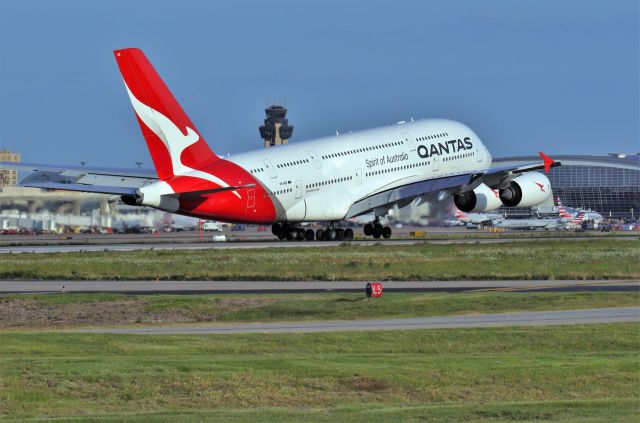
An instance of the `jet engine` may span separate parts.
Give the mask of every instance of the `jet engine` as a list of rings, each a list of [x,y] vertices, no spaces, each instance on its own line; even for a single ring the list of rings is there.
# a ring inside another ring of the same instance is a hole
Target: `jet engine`
[[[458,194],[454,196],[454,203],[459,210],[463,212],[483,212],[495,210],[503,205],[498,195],[497,191],[494,191],[484,184],[481,184],[473,190]]]
[[[506,206],[511,207],[531,207],[539,204],[545,201],[551,194],[551,189],[549,180],[544,174],[536,172],[527,172],[510,181],[508,185],[504,188],[499,190],[500,201]]]
[[[141,194],[137,194],[133,195],[123,195],[120,197],[122,202],[125,204],[133,206],[141,206],[142,204],[143,198]]]

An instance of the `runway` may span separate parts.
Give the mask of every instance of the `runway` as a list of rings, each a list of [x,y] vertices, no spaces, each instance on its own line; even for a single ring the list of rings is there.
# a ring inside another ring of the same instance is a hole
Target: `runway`
[[[73,332],[112,334],[233,334],[260,333],[290,333],[354,331],[406,330],[411,329],[439,329],[526,326],[636,322],[640,322],[640,307],[627,307],[625,308],[604,308],[594,309],[492,314],[469,316],[456,316],[350,321],[326,321],[287,323],[271,323],[239,324],[219,326],[204,325],[200,326],[145,327],[83,330]]]
[[[94,293],[101,292],[131,294],[226,294],[291,293],[334,292],[363,292],[368,281],[192,281],[72,281],[60,280],[46,281],[2,280],[0,284],[0,293],[32,293]],[[383,281],[384,292],[454,292],[487,290],[528,292],[533,291],[640,291],[640,281],[630,280],[508,280],[504,281]]]
[[[513,242],[574,241],[583,241],[595,239],[628,240],[638,240],[640,236],[631,235],[627,236],[573,236],[551,237],[507,237],[503,238],[481,237],[434,239],[421,240],[417,239],[377,240],[333,241],[274,241],[270,240],[258,241],[239,240],[220,242],[205,241],[201,242],[138,242],[124,243],[72,244],[66,243],[42,245],[6,245],[0,247],[0,254],[33,253],[53,253],[123,251],[150,250],[191,250],[214,249],[249,249],[272,248],[298,248],[331,247],[339,246],[346,243],[358,246],[371,246],[375,245],[396,246],[419,245],[456,244],[493,244]]]

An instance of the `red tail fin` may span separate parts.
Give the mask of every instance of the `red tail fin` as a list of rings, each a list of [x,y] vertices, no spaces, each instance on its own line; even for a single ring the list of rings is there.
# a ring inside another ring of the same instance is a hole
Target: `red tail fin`
[[[200,169],[205,165],[219,159],[208,146],[195,127],[141,50],[131,48],[114,51],[115,57],[126,86],[132,104],[159,178],[165,180],[177,175],[185,173],[193,169]]]

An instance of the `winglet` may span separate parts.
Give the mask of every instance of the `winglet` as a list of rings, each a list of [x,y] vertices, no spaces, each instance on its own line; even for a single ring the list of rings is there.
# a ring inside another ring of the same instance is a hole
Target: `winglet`
[[[546,174],[547,172],[548,174],[549,170],[555,162],[553,159],[543,153],[544,152],[539,151],[539,155],[540,155],[544,162],[544,170]]]

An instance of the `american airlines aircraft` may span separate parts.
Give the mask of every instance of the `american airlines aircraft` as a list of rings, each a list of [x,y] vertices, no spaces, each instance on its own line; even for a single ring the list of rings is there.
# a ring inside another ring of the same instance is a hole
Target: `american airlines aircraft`
[[[558,200],[559,216],[568,221],[571,227],[575,227],[580,228],[584,221],[590,221],[596,226],[604,222],[604,218],[600,213],[594,212],[590,210],[574,209],[565,207],[562,203],[559,196],[557,200]]]
[[[24,170],[54,172],[75,178],[71,184],[36,182],[25,184],[32,187],[102,193],[120,196],[125,203],[211,220],[244,223],[271,224],[273,233],[281,239],[331,240],[353,238],[353,230],[336,228],[338,221],[373,212],[374,219],[363,227],[365,235],[377,238],[391,236],[391,229],[378,222],[392,207],[443,199],[452,196],[457,207],[463,212],[482,212],[494,210],[503,205],[528,207],[548,201],[551,191],[548,177],[537,171],[561,164],[540,153],[544,161],[491,169],[492,156],[480,139],[468,126],[451,120],[431,119],[403,123],[222,157],[215,154],[178,103],[141,50],[131,48],[114,51],[116,61],[154,164],[155,172],[132,169],[114,169],[5,163],[0,166]],[[298,227],[301,222],[327,222],[327,228],[315,231]]]

